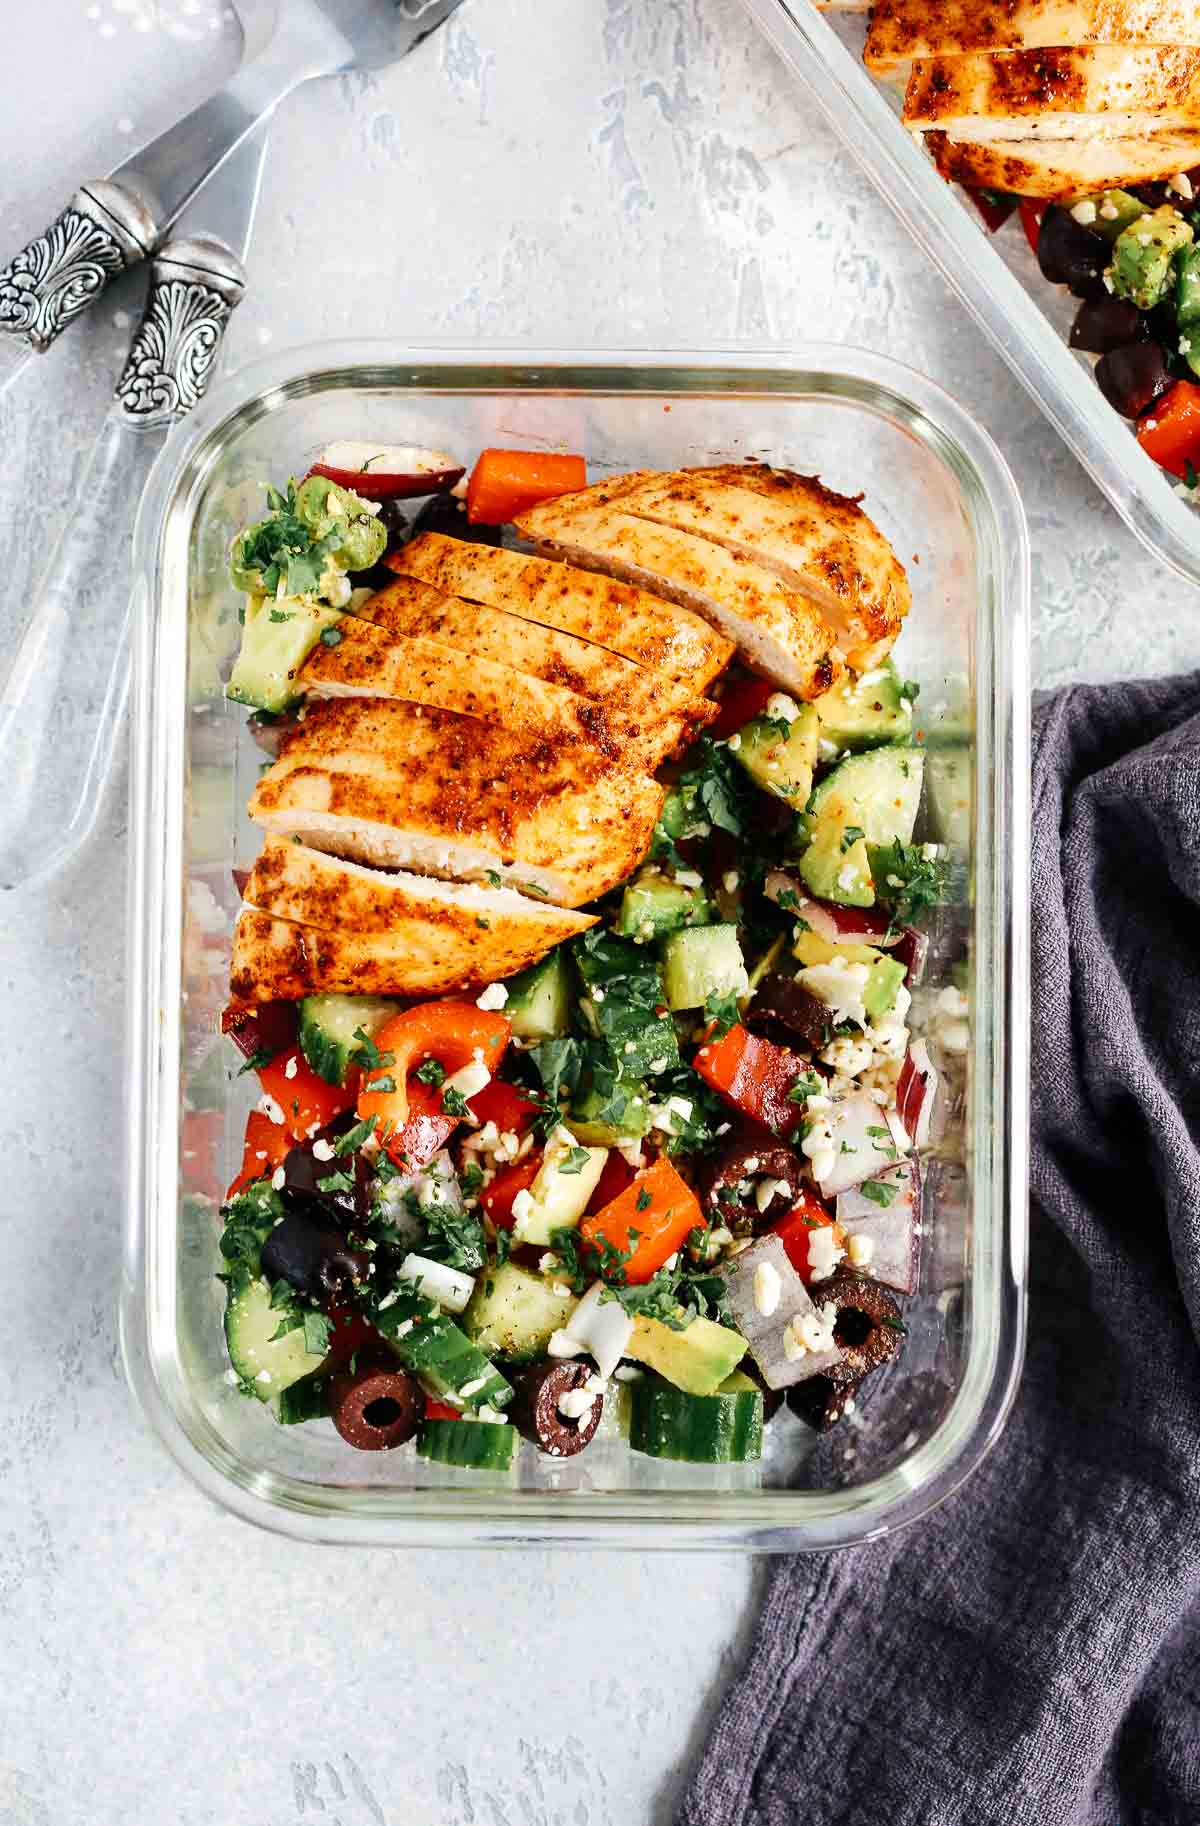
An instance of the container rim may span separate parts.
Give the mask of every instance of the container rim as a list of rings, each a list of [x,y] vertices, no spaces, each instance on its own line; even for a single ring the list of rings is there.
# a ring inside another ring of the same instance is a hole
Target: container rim
[[[1024,1350],[1028,1167],[1029,548],[1024,516],[1010,471],[986,432],[939,387],[883,355],[829,345],[747,350],[622,351],[354,342],[303,346],[256,361],[219,385],[171,435],[147,483],[135,530],[134,649],[128,1000],[127,1188],[120,1302],[120,1344],[127,1378],[146,1419],[176,1461],[211,1498],[251,1522],[301,1540],[363,1545],[583,1546],[821,1551],[880,1537],[930,1511],[955,1491],[995,1444],[1016,1394]],[[582,1499],[531,1491],[332,1489],[262,1471],[236,1457],[203,1414],[190,1406],[173,1332],[157,1319],[147,1293],[163,1266],[161,1213],[178,1202],[179,1009],[184,853],[185,720],[155,714],[155,704],[183,704],[187,643],[170,638],[159,605],[186,586],[186,550],[194,505],[233,425],[244,426],[302,395],[351,385],[359,389],[420,389],[423,394],[537,391],[552,394],[785,394],[857,405],[888,418],[927,445],[952,474],[976,549],[976,671],[993,685],[976,727],[976,826],[996,834],[976,855],[976,969],[999,987],[987,1032],[977,1035],[972,1116],[976,1223],[971,1298],[988,1316],[973,1323],[963,1381],[939,1427],[903,1461],[858,1488],[829,1491],[589,1492]]]
[[[811,0],[742,0],[743,6],[877,190],[943,276],[1020,383],[1135,536],[1153,556],[1193,584],[1200,584],[1200,515],[1175,495],[1170,479],[1146,455],[1032,297],[988,243],[988,237],[907,132],[870,72],[848,49]]]

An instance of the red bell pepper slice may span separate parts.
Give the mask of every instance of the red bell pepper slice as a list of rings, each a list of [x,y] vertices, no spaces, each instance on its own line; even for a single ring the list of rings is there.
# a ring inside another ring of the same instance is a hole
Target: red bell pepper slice
[[[661,1157],[648,1168],[636,1174],[627,1189],[599,1211],[582,1219],[578,1230],[585,1245],[594,1255],[601,1255],[605,1244],[620,1252],[632,1251],[622,1265],[629,1284],[648,1282],[673,1253],[681,1249],[692,1229],[705,1228],[698,1199],[667,1158]]]
[[[806,1286],[811,1283],[811,1270],[809,1262],[809,1242],[814,1229],[832,1226],[836,1228],[834,1217],[816,1193],[807,1187],[801,1187],[799,1201],[791,1212],[771,1226],[771,1231],[779,1237],[791,1263]]]
[[[425,1164],[445,1143],[461,1118],[446,1111],[441,1090],[412,1076],[424,1061],[435,1058],[449,1076],[472,1062],[478,1052],[489,1071],[495,1073],[511,1036],[511,1025],[503,1015],[479,1010],[473,1003],[457,1000],[424,1003],[395,1015],[375,1036],[375,1045],[384,1062],[365,1070],[356,1108],[360,1119],[376,1116],[376,1130],[393,1161],[411,1166]]]
[[[482,1090],[469,1100],[469,1107],[477,1123],[481,1126],[492,1120],[500,1134],[513,1133],[520,1135],[532,1124],[541,1107],[537,1101],[504,1080],[493,1078]]]
[[[495,1227],[512,1231],[515,1225],[513,1204],[519,1192],[531,1186],[542,1165],[543,1155],[541,1150],[534,1150],[523,1160],[501,1168],[482,1194],[480,1200],[483,1211]]]
[[[633,1181],[635,1172],[618,1151],[614,1148],[609,1150],[599,1178],[586,1208],[586,1214],[594,1214],[619,1197]]]
[[[382,1337],[363,1315],[354,1308],[335,1301],[326,1308],[330,1322],[329,1345],[327,1360],[331,1365],[345,1363],[358,1352],[368,1347],[378,1348],[381,1355],[386,1357],[388,1348]]]
[[[230,1004],[222,1011],[221,1028],[247,1059],[260,1052],[272,1056],[290,1046],[295,1041],[297,1026],[297,1006],[294,1002],[279,1000],[257,1005]]]
[[[1159,466],[1182,480],[1200,471],[1200,385],[1180,379],[1163,399],[1157,402],[1139,423],[1137,437],[1140,446]]]
[[[965,185],[966,192],[990,233],[996,233],[1018,208],[1018,198],[1009,194]]]
[[[723,1037],[708,1041],[697,1050],[692,1062],[695,1070],[733,1107],[779,1136],[789,1136],[802,1120],[802,1106],[788,1096],[796,1084],[812,1070],[808,1063],[798,1055],[735,1024]]]
[[[226,1203],[255,1181],[271,1175],[293,1146],[293,1138],[285,1124],[273,1122],[263,1111],[252,1110],[247,1119],[242,1167],[226,1193]]]
[[[1049,206],[1048,201],[1031,199],[1021,199],[1019,206],[1020,220],[1032,253],[1037,257],[1042,222]]]
[[[297,1046],[292,1045],[258,1070],[263,1092],[276,1103],[283,1114],[283,1127],[294,1141],[308,1140],[355,1102],[354,1082],[341,1086],[331,1084],[311,1070]]]
[[[463,1418],[462,1411],[446,1403],[440,1402],[429,1396],[425,1397],[425,1420],[459,1420]]]
[[[766,679],[748,675],[743,679],[730,683],[722,696],[718,715],[707,732],[712,739],[723,740],[736,733],[754,718],[762,714],[770,698],[779,688]]]

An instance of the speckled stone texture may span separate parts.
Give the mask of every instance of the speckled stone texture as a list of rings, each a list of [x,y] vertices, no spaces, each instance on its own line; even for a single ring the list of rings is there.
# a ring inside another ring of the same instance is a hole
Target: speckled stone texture
[[[202,1500],[138,1425],[118,1365],[114,1318],[118,1263],[126,813],[121,779],[90,852],[51,885],[0,905],[0,972],[7,1039],[0,1106],[7,1374],[0,1388],[0,1826],[625,1826],[669,1820],[686,1764],[745,1632],[759,1582],[753,1563],[734,1557],[372,1554],[300,1548],[253,1532]],[[1033,522],[1036,683],[1184,670],[1200,657],[1196,598],[1137,548],[762,44],[732,0],[470,0],[445,31],[391,73],[316,83],[286,104],[275,125],[247,299],[230,338],[230,359],[316,337],[368,333],[412,340],[683,348],[824,338],[879,347],[930,373],[986,422],[1013,464]],[[0,113],[0,249],[7,253],[46,223],[80,177],[108,168],[232,65],[235,23],[209,0],[44,0],[22,15],[22,63]],[[120,365],[140,292],[127,280],[1,404],[0,636],[14,626]]]

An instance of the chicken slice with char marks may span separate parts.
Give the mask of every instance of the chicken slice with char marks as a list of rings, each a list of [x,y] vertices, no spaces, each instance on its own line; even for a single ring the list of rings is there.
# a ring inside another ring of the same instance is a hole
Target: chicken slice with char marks
[[[1200,48],[1077,46],[1062,48],[922,59],[914,64],[905,99],[904,121],[910,128],[944,130],[956,144],[1022,140],[1138,139],[1200,129]]]
[[[365,698],[309,706],[298,729],[284,739],[279,757],[255,787],[248,809],[257,823],[279,834],[299,836],[317,848],[381,866],[407,868],[447,879],[483,880],[495,873],[502,882],[567,907],[578,907],[622,881],[646,854],[664,791],[637,767],[606,759],[592,744],[577,740],[523,736],[455,713]]]
[[[929,131],[923,138],[941,176],[967,186],[1053,200],[1144,182],[1166,180],[1200,164],[1200,133],[1160,135],[1150,139],[1030,140],[993,140],[985,144],[954,141],[941,131]]]
[[[734,643],[718,633],[702,618],[655,595],[585,569],[501,549],[483,547],[437,534],[422,534],[388,559],[390,567],[456,596],[504,610],[513,616],[577,637],[676,680],[700,695],[733,657]]]
[[[906,78],[914,61],[920,58],[955,57],[978,51],[1034,50],[1067,45],[1200,46],[1200,9],[1194,0],[874,0],[864,53],[865,65],[878,76]]]

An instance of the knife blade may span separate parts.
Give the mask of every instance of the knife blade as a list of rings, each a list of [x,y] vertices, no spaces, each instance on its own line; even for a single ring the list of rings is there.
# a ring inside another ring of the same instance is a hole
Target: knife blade
[[[146,306],[120,380],[86,466],[74,513],[52,553],[0,698],[0,888],[15,888],[49,873],[75,854],[93,829],[124,725],[129,682],[131,603],[130,535],[137,502],[169,428],[199,400],[216,368],[223,336],[242,289],[269,128],[264,120],[225,162],[154,261]],[[182,232],[201,222],[222,236]]]
[[[121,273],[147,256],[243,141],[302,81],[353,67],[377,67],[402,59],[450,17],[462,0],[286,0],[275,33],[220,91],[104,178],[84,183],[50,228],[27,245],[0,273],[0,395],[11,384],[32,352],[41,353]]]

